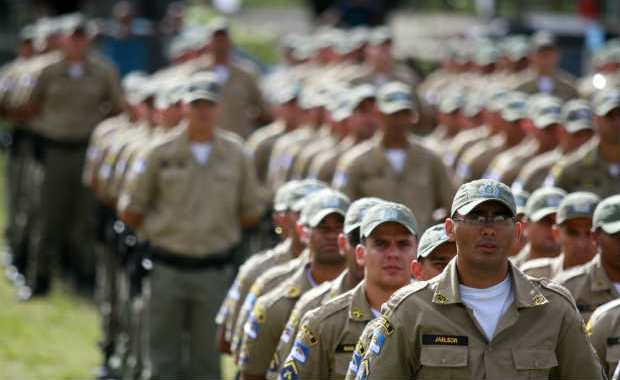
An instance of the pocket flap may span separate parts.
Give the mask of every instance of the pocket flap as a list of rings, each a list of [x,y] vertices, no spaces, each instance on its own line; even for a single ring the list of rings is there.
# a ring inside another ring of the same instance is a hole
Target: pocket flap
[[[512,351],[516,370],[541,369],[547,369],[555,367],[558,365],[557,358],[554,351],[542,349],[516,349]]]
[[[449,347],[443,346],[422,346],[421,353],[420,362],[422,366],[433,367],[465,367],[468,363],[468,347],[459,347],[453,346]]]

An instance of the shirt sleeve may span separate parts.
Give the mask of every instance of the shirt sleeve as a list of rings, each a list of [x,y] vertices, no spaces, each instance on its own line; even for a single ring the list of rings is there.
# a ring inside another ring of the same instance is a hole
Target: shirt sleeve
[[[280,380],[295,379],[304,380],[325,379],[329,378],[329,357],[323,340],[321,334],[315,321],[310,313],[303,319],[290,351],[283,363],[279,378]],[[329,339],[328,335],[323,338]]]
[[[567,307],[560,331],[560,337],[556,347],[556,354],[558,361],[558,366],[553,369],[550,374],[550,379],[567,379],[584,380],[589,379],[593,380],[606,378],[602,367],[591,343],[586,334],[586,326],[576,307],[571,308]]]
[[[118,203],[118,207],[119,211],[128,211],[145,214],[155,199],[158,169],[158,161],[155,152],[152,151],[133,162],[127,176],[127,183],[123,188]]]

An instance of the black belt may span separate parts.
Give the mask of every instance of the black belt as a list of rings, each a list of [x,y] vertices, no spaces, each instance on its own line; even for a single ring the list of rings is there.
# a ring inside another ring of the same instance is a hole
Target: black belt
[[[173,267],[177,269],[186,270],[219,269],[234,263],[234,254],[236,247],[224,251],[218,252],[201,257],[192,257],[175,253],[165,249],[151,246],[150,251],[151,258],[155,263],[159,263]]]
[[[89,139],[83,140],[57,140],[44,137],[42,139],[46,147],[54,149],[74,151],[75,150],[83,150],[87,148],[89,143]]]

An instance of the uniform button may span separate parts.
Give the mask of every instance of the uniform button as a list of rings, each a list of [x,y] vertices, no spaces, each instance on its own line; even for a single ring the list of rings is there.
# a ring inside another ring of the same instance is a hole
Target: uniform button
[[[442,364],[446,364],[447,361],[444,357],[441,361]]]

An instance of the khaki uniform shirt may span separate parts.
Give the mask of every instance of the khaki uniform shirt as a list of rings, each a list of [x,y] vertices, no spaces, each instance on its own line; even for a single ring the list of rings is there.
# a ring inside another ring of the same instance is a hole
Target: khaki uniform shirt
[[[485,178],[491,178],[509,185],[514,181],[523,165],[538,152],[539,143],[534,139],[527,138],[516,146],[505,151],[494,158],[483,176]]]
[[[427,282],[420,282],[398,290],[382,308],[382,322],[375,327],[372,342],[361,363],[357,379],[475,379],[604,379],[603,371],[586,334],[583,320],[576,310],[573,299],[566,289],[546,280],[528,278],[511,264],[510,271],[514,300],[499,321],[493,337],[489,342],[473,314],[461,301],[456,260],[452,260],[442,274]]]
[[[133,211],[144,215],[143,230],[152,245],[182,255],[202,257],[229,249],[237,244],[241,237],[240,219],[244,217],[255,217],[261,213],[261,206],[258,201],[256,191],[257,181],[251,161],[240,142],[216,130],[206,166],[198,163],[192,155],[190,141],[186,132],[180,133],[173,138],[151,149],[145,158],[133,164],[129,187],[125,187],[119,201],[119,209]]]
[[[306,265],[309,259],[309,254],[306,249],[300,256],[296,258],[274,267],[261,274],[252,285],[244,299],[235,322],[232,336],[231,351],[234,355],[235,359],[239,359],[241,344],[244,338],[244,327],[259,297],[270,292],[286,280],[302,266]]]
[[[586,321],[587,321],[596,308],[608,302],[620,297],[613,284],[609,279],[602,265],[601,260],[598,254],[589,263],[569,269],[560,273],[553,280],[567,288],[573,296],[579,310]]]
[[[489,128],[485,125],[482,126],[463,131],[456,135],[449,144],[447,152],[445,153],[444,160],[447,166],[455,170],[464,152],[476,143],[488,137],[490,133]]]
[[[553,180],[553,185],[561,188],[568,192],[585,191],[590,191],[604,198],[617,194],[620,188],[620,164],[606,162],[599,156],[598,149],[598,144],[593,143],[584,145],[584,149],[579,149],[577,152],[553,167],[550,174]]]
[[[345,138],[332,149],[324,151],[316,155],[309,168],[307,177],[319,180],[327,183],[331,183],[335,173],[339,159],[354,146],[354,142],[352,138]]]
[[[550,258],[540,258],[528,261],[522,264],[519,269],[524,273],[530,276],[540,278],[553,279],[563,271],[564,259],[564,255],[560,254],[559,256]]]
[[[337,147],[339,143],[335,137],[331,135],[324,137],[302,149],[296,158],[293,165],[291,177],[293,179],[302,179],[306,178],[311,165],[313,161],[320,153],[332,150]]]
[[[292,277],[270,292],[258,298],[250,316],[244,326],[244,333],[239,360],[240,372],[265,377],[272,360],[279,338],[294,307],[301,296],[314,287],[309,278],[309,264],[297,269]]]
[[[546,80],[538,76],[535,77],[525,82],[517,87],[517,91],[521,91],[530,94],[536,94],[541,92],[550,94],[559,98],[565,102],[572,99],[578,98],[579,94],[575,86],[575,79],[569,74],[560,71],[555,74],[546,78]],[[545,87],[550,84],[550,88]]]
[[[314,140],[322,134],[311,126],[305,126],[287,134],[278,139],[273,148],[269,164],[267,178],[267,185],[274,192],[291,178],[291,174],[294,162],[301,151],[308,143]]]
[[[297,373],[299,380],[326,379],[344,379],[346,375],[356,344],[368,322],[374,318],[371,308],[366,299],[364,281],[353,289],[307,314],[302,323],[300,331],[297,335],[294,345],[281,370],[281,377],[286,378],[286,373]]]
[[[216,318],[216,324],[224,324],[225,332],[225,337],[228,342],[231,342],[235,324],[243,302],[248,294],[252,285],[258,277],[269,269],[293,259],[290,249],[291,244],[290,240],[285,240],[269,251],[251,256],[240,268],[234,281],[226,296]]]
[[[415,215],[419,225],[422,231],[433,223],[433,211],[442,208],[449,211],[455,189],[455,185],[449,171],[438,156],[418,143],[411,141],[406,153],[406,158],[402,172],[395,171],[387,158],[385,150],[381,144],[380,140],[377,136],[367,144],[363,144],[365,148],[357,150],[355,155],[347,155],[347,160],[340,160],[334,179],[333,186],[347,195],[353,200],[365,197],[375,196],[390,201],[399,202],[411,208]]]
[[[531,193],[535,190],[543,186],[551,168],[563,157],[562,151],[558,148],[555,149],[537,156],[525,164],[519,173],[515,181],[516,186]]]
[[[505,140],[503,136],[499,135],[495,135],[472,145],[471,147],[463,152],[461,160],[458,162],[457,166],[456,173],[461,182],[464,183],[481,178],[493,158],[504,150],[504,146]]]
[[[375,328],[379,327],[380,324],[383,320],[380,318],[376,318],[368,322],[361,335],[356,345],[349,364],[345,378],[345,380],[355,380],[362,360],[371,343]]]
[[[254,132],[248,139],[246,145],[250,151],[253,157],[259,181],[264,184],[266,180],[268,167],[271,154],[274,145],[278,138],[286,133],[285,127],[283,121],[277,121],[269,125],[261,128]]]
[[[82,66],[84,74],[75,78],[70,77],[70,66],[64,59],[45,67],[41,73],[32,91],[32,102],[40,106],[41,110],[39,117],[40,132],[48,138],[60,141],[87,141],[96,126],[113,112],[121,109],[122,101],[122,91],[115,71],[112,66],[90,54]]]
[[[333,281],[322,284],[303,295],[295,306],[280,337],[267,377],[268,380],[276,380],[284,360],[290,352],[298,332],[300,323],[308,312],[323,305],[342,294],[352,289],[348,286],[348,272],[346,271]]]
[[[593,314],[588,324],[588,331],[590,335],[590,339],[607,374],[610,380],[620,360],[620,298],[600,306]]]
[[[221,128],[235,133],[246,139],[256,128],[256,119],[261,115],[268,114],[267,108],[258,85],[254,77],[237,65],[233,64],[228,67],[228,77],[223,87],[221,102],[222,108],[219,121]]]
[[[100,123],[94,130],[89,143],[85,160],[83,172],[83,184],[87,187],[93,187],[95,176],[109,147],[112,143],[130,123],[126,114],[123,113],[116,116],[108,118]]]

